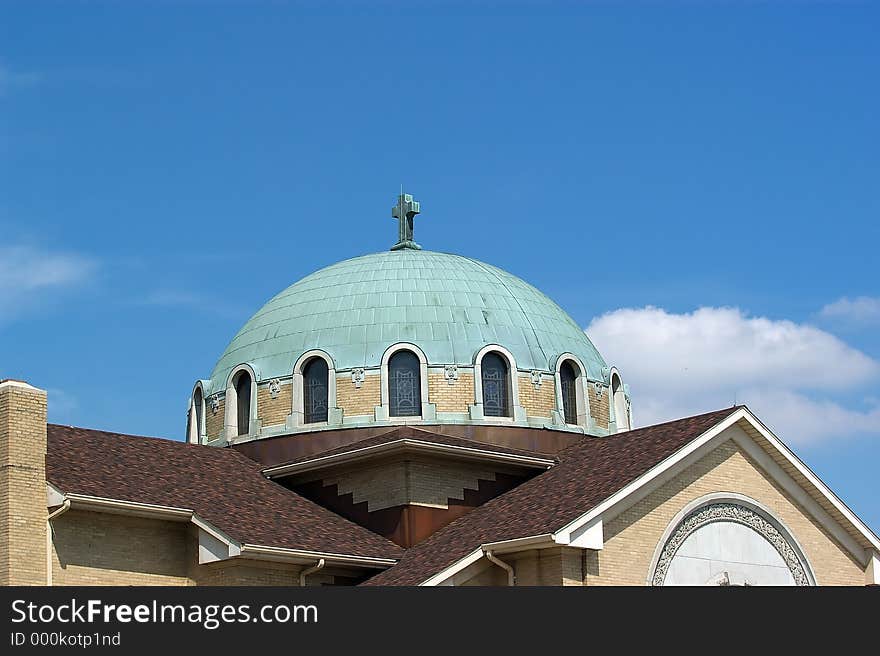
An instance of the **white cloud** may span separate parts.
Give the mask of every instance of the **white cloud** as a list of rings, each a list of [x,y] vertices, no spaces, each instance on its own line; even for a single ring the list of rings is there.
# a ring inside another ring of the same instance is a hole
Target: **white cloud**
[[[0,246],[0,322],[12,318],[39,301],[42,295],[58,289],[72,287],[83,283],[90,278],[96,267],[95,261],[77,254],[52,252],[21,245],[17,246]]]
[[[854,323],[862,323],[873,324],[880,323],[880,298],[863,296],[852,299],[845,297],[823,307],[819,314],[823,317],[829,319],[842,320]]]
[[[651,307],[618,309],[594,319],[586,331],[608,362],[618,367],[632,391],[634,418],[640,426],[745,402],[787,441],[804,443],[841,435],[880,434],[880,406],[867,400],[869,388],[880,376],[880,363],[829,333],[812,326],[788,321],[746,316],[740,309],[703,307],[691,313],[676,314]],[[844,395],[851,397],[846,406],[836,398]]]
[[[239,317],[246,314],[247,310],[224,299],[220,299],[183,289],[166,288],[152,291],[134,301],[134,305],[158,308],[190,310],[196,312],[213,314],[218,316]]]
[[[802,443],[818,442],[832,437],[880,434],[880,405],[875,403],[865,411],[848,408],[837,402],[828,399],[812,398],[799,393],[780,389],[747,391],[744,396],[753,396],[756,402],[749,405],[759,416],[766,415],[766,423],[787,441]]]

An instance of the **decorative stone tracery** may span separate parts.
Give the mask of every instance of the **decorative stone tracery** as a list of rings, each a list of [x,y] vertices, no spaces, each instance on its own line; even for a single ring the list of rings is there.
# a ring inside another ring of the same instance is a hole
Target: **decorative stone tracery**
[[[664,546],[657,563],[651,584],[658,587],[663,585],[670,566],[678,550],[687,538],[698,529],[710,523],[722,521],[738,523],[754,530],[771,544],[780,555],[791,573],[796,586],[810,586],[810,581],[799,557],[790,543],[771,522],[753,510],[743,505],[727,502],[706,504],[686,516],[669,537]]]
[[[360,389],[365,379],[365,372],[363,368],[357,368],[352,370],[351,375],[352,381],[356,388]]]
[[[543,376],[541,371],[537,370],[530,371],[531,382],[535,389],[539,389],[541,385],[543,380]]]

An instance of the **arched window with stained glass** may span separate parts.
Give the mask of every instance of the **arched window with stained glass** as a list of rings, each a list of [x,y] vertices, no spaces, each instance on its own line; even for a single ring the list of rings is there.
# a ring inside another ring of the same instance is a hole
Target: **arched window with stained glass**
[[[237,436],[248,435],[250,431],[251,399],[252,380],[250,374],[246,371],[240,371],[236,376],[234,382],[234,386],[236,397],[236,402]]]
[[[303,389],[304,423],[318,423],[328,421],[329,372],[327,363],[322,357],[315,357],[308,361],[303,370]]]
[[[570,360],[565,360],[560,367],[560,380],[564,419],[567,424],[578,424],[577,407],[577,379],[580,374],[575,364]]]
[[[388,361],[388,371],[389,415],[393,417],[421,416],[421,393],[420,362],[416,354],[408,350],[401,350],[394,353]]]
[[[491,352],[483,356],[481,363],[481,371],[483,414],[490,417],[511,417],[509,366],[506,359],[498,353]]]

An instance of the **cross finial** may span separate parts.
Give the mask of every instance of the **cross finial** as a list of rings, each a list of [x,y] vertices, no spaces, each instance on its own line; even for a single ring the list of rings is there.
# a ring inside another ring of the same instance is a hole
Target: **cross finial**
[[[413,222],[414,216],[420,213],[420,203],[414,200],[412,195],[406,194],[401,189],[401,193],[398,197],[397,204],[392,207],[392,217],[399,221],[399,238],[397,243],[390,250],[411,249],[421,250],[420,245],[413,241]]]

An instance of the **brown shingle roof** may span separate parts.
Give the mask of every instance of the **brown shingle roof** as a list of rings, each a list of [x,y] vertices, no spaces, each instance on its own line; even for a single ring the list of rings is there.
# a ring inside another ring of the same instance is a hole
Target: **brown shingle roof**
[[[421,543],[409,549],[398,564],[372,577],[365,585],[417,585],[461,559],[483,544],[555,532],[591,509],[733,413],[738,408],[729,408],[705,414],[601,438],[588,438],[562,451],[558,456],[559,464],[456,520]]]
[[[375,558],[399,558],[403,550],[398,545],[333,513],[262,476],[260,465],[232,449],[203,446],[155,438],[148,438],[48,424],[47,479],[62,492],[189,509],[240,543]]]
[[[400,559],[398,564],[368,580],[367,585],[417,585],[486,543],[554,532],[591,509],[733,413],[735,407],[602,438],[586,438],[557,454],[558,465],[465,515],[405,552],[392,542],[333,513],[262,476],[262,465],[233,450],[49,424],[48,429],[47,479],[63,492],[189,509],[241,543],[378,558]],[[404,429],[319,454],[327,455],[384,443],[406,436],[456,446],[487,447],[470,440]],[[492,446],[492,450],[534,455],[530,452]]]

